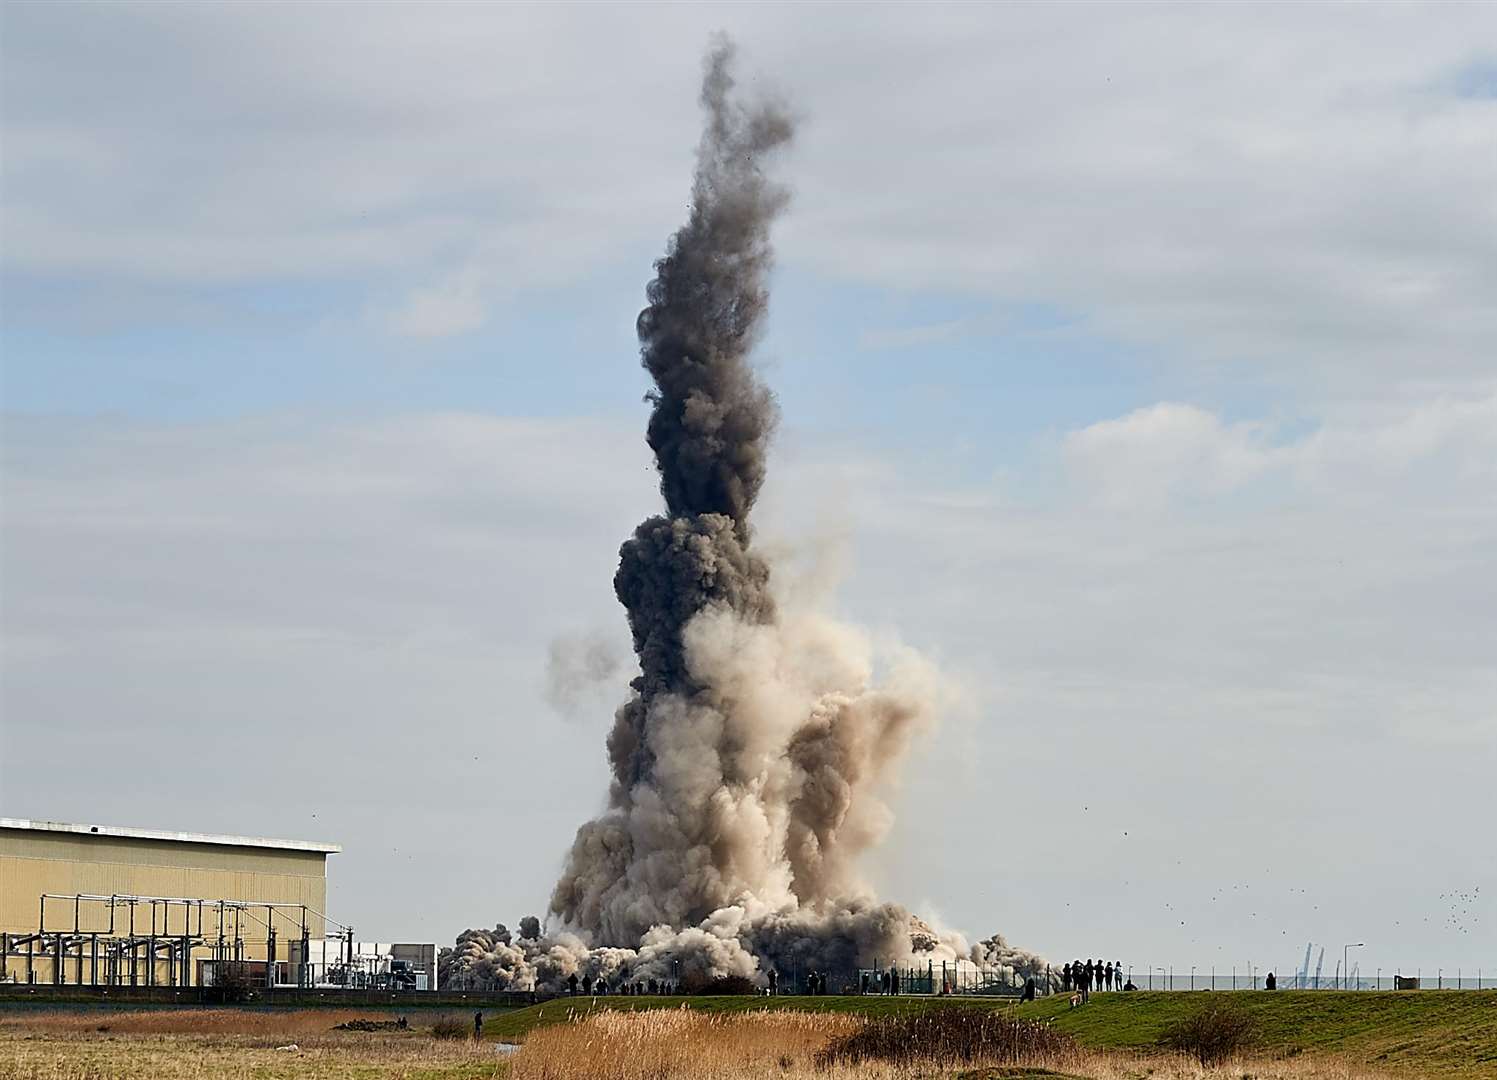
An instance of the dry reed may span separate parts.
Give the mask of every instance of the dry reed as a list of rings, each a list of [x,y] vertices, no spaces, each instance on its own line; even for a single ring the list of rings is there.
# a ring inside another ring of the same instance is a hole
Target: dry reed
[[[1089,1080],[1270,1080],[1393,1080],[1408,1073],[1397,1074],[1385,1072],[1337,1056],[1304,1054],[1287,1057],[1245,1056],[1214,1066],[1204,1066],[1189,1055],[1113,1052],[1087,1052],[1072,1063],[1066,1070]]]
[[[574,1077],[597,1076],[618,1080],[654,1080],[666,1077],[690,1077],[702,1080],[733,1080],[796,1069],[813,1070],[817,1053],[835,1040],[857,1031],[861,1021],[844,1014],[773,1011],[718,1015],[684,1009],[631,1012],[603,1011],[580,1021],[548,1026],[531,1033],[513,1062],[512,1080],[561,1080]]]
[[[1386,1074],[1336,1058],[1299,1056],[1290,1058],[1233,1060],[1218,1067],[1205,1067],[1189,1057],[1170,1054],[1091,1053],[1058,1045],[1053,1053],[1043,1048],[1016,1065],[1011,1055],[999,1054],[1000,1060],[953,1063],[948,1052],[888,1060],[838,1061],[826,1051],[868,1026],[862,1020],[845,1014],[774,1012],[715,1015],[684,1010],[603,1013],[533,1031],[514,1060],[510,1080],[562,1080],[595,1076],[618,1080],[759,1080],[770,1075],[785,1080],[906,1080],[961,1077],[977,1080],[1053,1075],[1099,1080],[1336,1080],[1391,1080]]]

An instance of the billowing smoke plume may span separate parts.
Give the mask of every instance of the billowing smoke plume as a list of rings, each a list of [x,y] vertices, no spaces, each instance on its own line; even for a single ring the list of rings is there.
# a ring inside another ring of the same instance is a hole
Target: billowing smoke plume
[[[731,46],[722,42],[708,56],[701,100],[708,119],[698,151],[689,217],[658,262],[637,327],[643,363],[655,382],[647,440],[655,453],[666,514],[645,520],[621,549],[614,590],[627,611],[640,670],[607,738],[612,779],[607,812],[580,827],[549,905],[553,935],[471,932],[454,956],[454,971],[489,972],[498,986],[626,970],[632,979],[732,975],[759,977],[766,969],[844,971],[878,962],[962,959],[1032,971],[1043,962],[992,939],[971,950],[958,935],[937,932],[900,906],[876,900],[857,874],[858,856],[884,836],[891,816],[878,794],[941,694],[930,667],[908,651],[881,658],[882,680],[874,684],[875,654],[868,637],[808,607],[804,597],[774,593],[769,564],[753,549],[750,516],[764,482],[776,404],[748,363],[766,311],[771,225],[788,196],[765,172],[795,128],[787,111],[772,103],[742,104],[734,95]]]

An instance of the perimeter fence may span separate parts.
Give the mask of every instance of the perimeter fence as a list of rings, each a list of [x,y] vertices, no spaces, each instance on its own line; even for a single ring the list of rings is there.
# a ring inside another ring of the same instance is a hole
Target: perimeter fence
[[[1131,985],[1135,990],[1185,992],[1198,991],[1265,990],[1268,975],[1273,972],[1277,990],[1322,990],[1367,991],[1408,989],[1443,990],[1492,990],[1497,988],[1497,966],[1453,969],[1396,968],[1365,974],[1354,967],[1350,976],[1249,964],[1239,968],[1124,965],[1109,985],[1092,984],[1092,993],[1119,992]],[[892,965],[842,971],[782,970],[777,974],[779,994],[860,994],[1022,996],[1029,976],[1006,968],[985,968],[929,962],[924,966]],[[1065,978],[1062,966],[1051,966],[1032,972],[1036,995],[1076,992],[1079,982]]]

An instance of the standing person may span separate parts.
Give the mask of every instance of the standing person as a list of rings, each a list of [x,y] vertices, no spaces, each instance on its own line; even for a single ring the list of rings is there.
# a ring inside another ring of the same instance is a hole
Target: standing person
[[[569,995],[576,996],[579,981],[576,973],[572,972],[567,978],[566,983]]]
[[[1265,988],[1270,991],[1276,990],[1276,978],[1273,972],[1269,971],[1267,974],[1265,981]]]
[[[1125,977],[1124,972],[1124,968],[1120,960],[1115,962],[1114,967],[1114,977],[1117,988],[1122,991]]]
[[[1103,989],[1110,991],[1112,988],[1114,973],[1113,963],[1107,962],[1104,968],[1103,979]]]
[[[870,981],[867,971],[861,973],[860,978],[860,993],[865,996],[868,994]]]
[[[777,993],[778,979],[777,969],[771,967],[768,972],[768,983],[770,995],[774,997]]]
[[[897,969],[891,969],[891,979],[890,977],[891,992],[894,996],[900,994],[900,981]]]
[[[474,1015],[474,1039],[477,1040],[481,1038],[482,1018],[482,1011],[476,1011]]]
[[[1063,965],[1062,972],[1063,990],[1069,992],[1072,987],[1072,965],[1069,961]]]
[[[1089,1001],[1089,996],[1092,985],[1094,970],[1094,963],[1089,957],[1082,968],[1081,983],[1082,1002]]]
[[[1035,1000],[1036,994],[1036,983],[1033,977],[1028,977],[1025,982],[1022,1001],[1027,1002],[1031,1002]]]

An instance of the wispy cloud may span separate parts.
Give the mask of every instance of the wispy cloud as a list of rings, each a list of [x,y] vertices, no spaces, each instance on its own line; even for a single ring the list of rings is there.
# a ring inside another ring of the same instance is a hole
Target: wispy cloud
[[[865,331],[859,336],[858,343],[861,348],[872,350],[899,349],[954,341],[966,336],[973,326],[969,319],[956,319],[947,321],[917,326]]]

